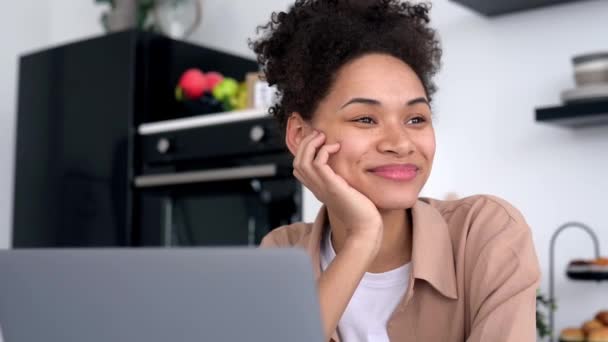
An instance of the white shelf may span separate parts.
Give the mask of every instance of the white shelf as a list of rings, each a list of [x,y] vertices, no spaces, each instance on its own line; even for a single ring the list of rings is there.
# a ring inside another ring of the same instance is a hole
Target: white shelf
[[[189,117],[141,124],[138,128],[138,135],[150,135],[201,127],[217,125],[246,120],[261,118],[269,116],[267,108],[257,108],[255,109],[250,109],[234,111],[214,113],[198,115]]]

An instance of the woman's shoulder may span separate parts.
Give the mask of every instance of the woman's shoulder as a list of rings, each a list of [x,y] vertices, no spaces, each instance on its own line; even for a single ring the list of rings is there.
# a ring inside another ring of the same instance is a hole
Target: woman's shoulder
[[[312,230],[312,223],[298,222],[278,227],[274,229],[265,236],[261,242],[260,247],[290,247],[303,245],[310,235]]]
[[[507,201],[497,196],[482,194],[484,195],[476,195],[454,200],[441,200],[426,198],[420,199],[436,209],[441,215],[447,224],[454,242],[461,241],[462,238],[466,239],[469,247],[473,244],[482,247],[493,241],[502,241],[502,243],[515,240],[527,239],[531,237],[530,228],[521,212],[513,205]]]
[[[488,218],[497,219],[505,221],[521,222],[525,222],[523,215],[516,207],[507,201],[497,196],[485,194],[479,194],[453,200],[441,200],[430,198],[422,198],[420,199],[438,210],[444,218],[450,218],[455,214],[466,214],[472,218],[478,219],[483,218]]]
[[[477,195],[451,201],[445,201],[430,199],[424,201],[437,209],[445,221],[451,236],[453,251],[457,263],[462,263],[469,266],[464,268],[472,269],[474,264],[479,271],[492,269],[492,272],[509,267],[519,267],[526,276],[526,279],[536,279],[540,273],[540,269],[533,241],[531,229],[520,211],[514,206],[505,200],[496,196],[488,195]]]

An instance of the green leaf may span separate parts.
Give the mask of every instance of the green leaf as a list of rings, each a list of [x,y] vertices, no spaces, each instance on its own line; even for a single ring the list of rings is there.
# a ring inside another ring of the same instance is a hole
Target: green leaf
[[[155,3],[155,0],[139,0],[139,5],[142,6],[154,7]]]
[[[106,33],[110,31],[108,20],[108,12],[104,12],[101,17],[101,23]]]

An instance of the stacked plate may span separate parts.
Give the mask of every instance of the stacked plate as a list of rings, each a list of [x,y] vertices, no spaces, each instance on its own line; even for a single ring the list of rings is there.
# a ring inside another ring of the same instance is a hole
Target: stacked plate
[[[602,100],[608,100],[608,51],[577,56],[573,58],[574,70],[574,74],[577,87],[573,89],[566,90],[562,92],[561,96],[563,103],[569,103],[584,102]]]

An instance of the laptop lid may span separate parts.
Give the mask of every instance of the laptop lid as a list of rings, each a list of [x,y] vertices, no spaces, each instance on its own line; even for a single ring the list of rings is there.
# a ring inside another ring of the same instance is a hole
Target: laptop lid
[[[195,249],[64,249],[11,250],[0,251],[0,324],[5,342],[55,341],[122,342],[144,341],[149,342],[186,341],[287,341],[298,342],[323,341],[317,296],[309,257],[300,249],[199,248]]]

